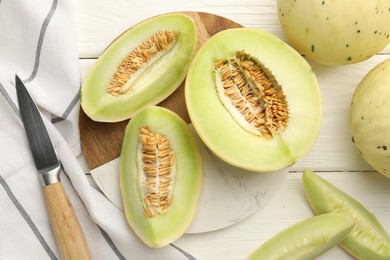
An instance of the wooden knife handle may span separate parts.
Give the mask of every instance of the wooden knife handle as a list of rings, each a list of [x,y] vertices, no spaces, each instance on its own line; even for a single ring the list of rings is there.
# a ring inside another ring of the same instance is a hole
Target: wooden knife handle
[[[60,252],[61,258],[64,260],[72,259],[73,260],[77,259],[77,260],[81,259],[85,260],[91,258],[90,252],[82,230],[71,204],[65,192],[61,182],[56,182],[58,183],[48,185],[43,187],[43,191],[45,198],[48,210],[50,221],[56,241],[57,246]]]

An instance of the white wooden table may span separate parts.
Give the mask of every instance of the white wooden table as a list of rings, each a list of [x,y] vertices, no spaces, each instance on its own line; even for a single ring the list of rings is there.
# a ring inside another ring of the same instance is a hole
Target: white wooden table
[[[278,232],[297,222],[313,215],[304,194],[301,182],[301,171],[307,167],[312,169],[341,189],[357,199],[376,216],[388,232],[390,232],[390,180],[372,170],[360,156],[352,142],[348,124],[348,111],[354,89],[367,72],[381,61],[390,57],[390,44],[380,53],[366,61],[357,64],[345,66],[325,66],[310,62],[316,74],[322,90],[324,110],[323,125],[316,143],[311,152],[292,167],[286,180],[273,197],[261,210],[240,223],[225,229],[204,234],[185,235],[175,243],[197,259],[243,259],[264,242]],[[200,11],[212,13],[226,17],[248,27],[260,28],[276,35],[286,42],[277,17],[276,0],[237,0],[189,1],[171,0],[167,1],[137,0],[74,0],[80,63],[83,77],[102,51],[116,36],[129,27],[146,18],[163,13],[177,11]],[[320,259],[352,259],[344,251],[336,247],[323,255]]]

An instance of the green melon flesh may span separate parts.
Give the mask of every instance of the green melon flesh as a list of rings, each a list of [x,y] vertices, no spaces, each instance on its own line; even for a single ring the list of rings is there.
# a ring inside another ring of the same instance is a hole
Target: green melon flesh
[[[153,105],[157,104],[169,96],[181,83],[184,79],[191,61],[196,51],[197,43],[196,27],[192,19],[186,15],[180,14],[172,13],[154,17],[144,21],[132,27],[116,39],[101,55],[97,61],[89,71],[83,83],[81,90],[81,105],[85,113],[92,119],[96,121],[112,122],[121,121],[130,118],[139,110],[149,105]],[[147,40],[156,32],[165,30],[178,32],[179,36],[171,47],[152,62],[139,74],[131,85],[134,90],[117,96],[110,94],[107,90],[116,71],[119,65],[125,57],[137,47]]]
[[[318,135],[322,120],[322,99],[320,89],[314,73],[306,61],[293,49],[276,37],[264,31],[246,28],[225,30],[215,35],[206,42],[196,55],[191,65],[187,76],[185,88],[185,100],[191,120],[195,129],[205,144],[218,156],[225,161],[235,166],[249,170],[262,172],[278,170],[294,163],[310,151]],[[217,60],[232,57],[238,51],[244,51],[262,63],[274,76],[283,89],[289,108],[289,118],[287,127],[270,139],[254,134],[240,126],[227,110],[217,94],[214,73],[214,64]]]
[[[390,177],[390,142],[389,138],[390,126],[390,59],[387,59],[376,66],[365,76],[356,89],[352,98],[352,102],[349,113],[349,123],[354,142],[365,160],[375,169],[386,177]]]
[[[375,0],[371,1],[363,0],[353,0],[333,1],[325,0],[321,1],[305,0],[277,0],[278,15],[281,26],[285,34],[292,46],[305,56],[317,62],[330,65],[341,64],[350,64],[360,62],[369,58],[386,47],[390,42],[390,5],[388,0]]]
[[[271,259],[275,260],[280,259],[314,259],[335,246],[347,236],[354,226],[354,222],[341,215],[329,213],[305,219],[305,220],[293,225],[277,234],[258,248],[249,256],[248,260],[256,260]]]
[[[306,194],[311,206],[316,214],[335,213],[343,215],[355,222],[354,228],[340,244],[345,250],[358,259],[390,259],[390,237],[386,231],[374,215],[366,209],[363,205],[353,198],[310,170],[305,168],[302,178]]]
[[[123,200],[125,214],[129,224],[142,241],[149,246],[157,248],[165,246],[179,238],[185,231],[191,223],[197,208],[202,185],[203,172],[201,156],[195,138],[188,125],[177,115],[171,111],[165,108],[152,106],[145,109],[135,115],[130,121],[126,129],[120,157],[120,187]],[[170,142],[171,147],[175,156],[175,179],[173,188],[173,202],[166,214],[149,217],[144,213],[143,202],[143,197],[140,178],[142,179],[144,175],[142,168],[139,164],[139,148],[140,144],[139,133],[139,129],[147,125],[152,131],[166,137]]]

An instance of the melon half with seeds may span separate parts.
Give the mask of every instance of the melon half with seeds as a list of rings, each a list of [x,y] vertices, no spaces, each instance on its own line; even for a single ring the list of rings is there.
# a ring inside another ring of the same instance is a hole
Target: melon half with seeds
[[[94,121],[115,122],[127,119],[146,106],[157,104],[166,98],[177,89],[184,79],[191,61],[196,51],[197,43],[196,27],[192,19],[187,15],[175,13],[170,13],[148,19],[132,27],[116,39],[102,54],[89,71],[83,83],[81,90],[81,105],[85,113]]]
[[[201,155],[192,131],[186,123],[175,113],[165,108],[155,106],[151,106],[136,114],[130,121],[126,129],[120,156],[120,186],[126,218],[129,224],[142,241],[149,246],[157,248],[165,246],[179,238],[185,231],[191,223],[196,211],[202,186],[203,172]]]
[[[278,170],[293,164],[310,151],[318,135],[322,120],[322,101],[321,92],[313,70],[303,58],[294,50],[274,35],[257,29],[243,28],[225,30],[211,37],[198,52],[192,63],[187,76],[185,90],[185,100],[191,120],[196,131],[203,141],[215,154],[228,163],[244,169],[261,172]]]

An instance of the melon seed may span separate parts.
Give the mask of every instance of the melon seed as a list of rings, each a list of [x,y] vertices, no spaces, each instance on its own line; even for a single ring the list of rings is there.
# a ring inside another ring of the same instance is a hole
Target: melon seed
[[[145,68],[147,67],[147,64],[151,64],[155,59],[161,56],[171,48],[175,42],[179,34],[177,31],[159,31],[155,33],[148,39],[126,56],[119,65],[108,88],[109,93],[115,96],[126,93],[132,90],[130,86],[133,78]]]
[[[243,51],[238,51],[233,58],[218,60],[214,63],[218,94],[231,115],[244,129],[267,138],[271,138],[276,133],[283,130],[287,125],[289,116],[288,111],[288,105],[284,94],[282,88],[278,83],[272,73],[259,62]]]
[[[170,205],[172,205],[173,199],[173,188],[175,180],[175,175],[174,154],[168,139],[158,133],[154,133],[147,125],[139,129],[139,136],[140,144],[138,164],[141,171],[139,177],[140,182],[142,185],[141,189],[143,198],[142,201],[145,215],[149,217],[154,217],[158,215],[163,215],[167,213]]]

